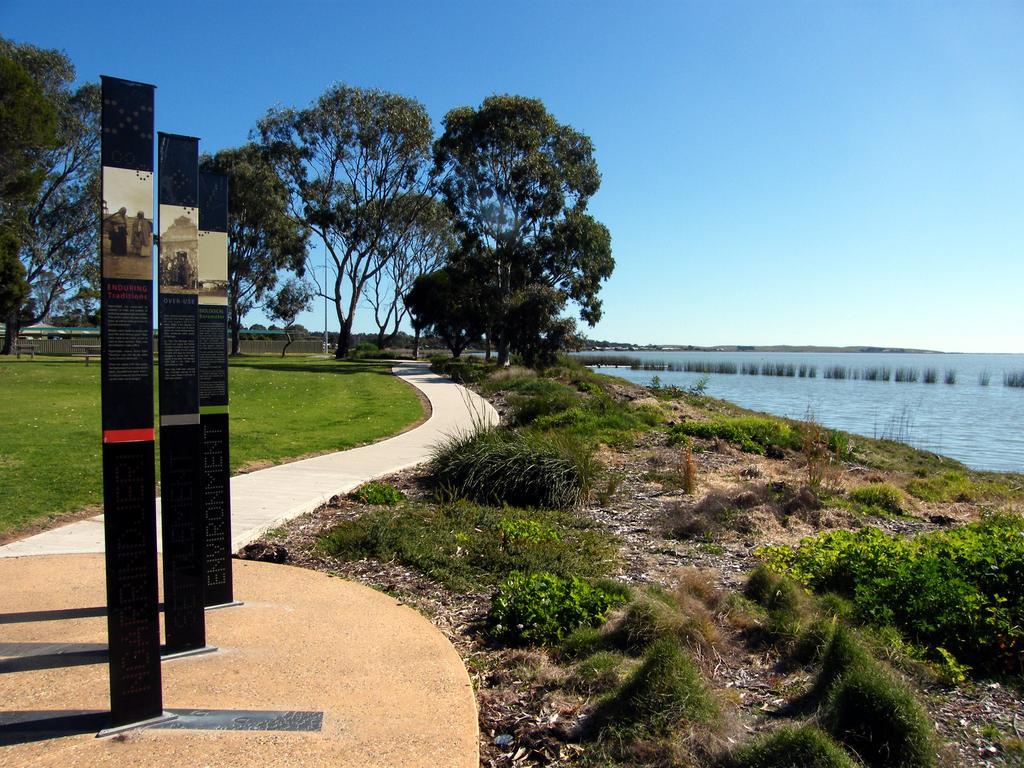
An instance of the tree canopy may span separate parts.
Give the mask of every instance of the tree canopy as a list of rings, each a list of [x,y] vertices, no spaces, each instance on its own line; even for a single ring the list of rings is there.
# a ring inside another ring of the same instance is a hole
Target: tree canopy
[[[413,99],[381,91],[334,85],[307,109],[271,109],[258,125],[261,141],[291,196],[291,215],[314,233],[324,245],[334,267],[333,285],[323,285],[321,293],[332,300],[341,329],[336,355],[343,358],[348,352],[354,317],[365,286],[388,264],[380,249],[384,237],[393,227],[404,231],[422,211],[421,205],[400,206],[400,201],[428,189],[432,129],[426,109]]]
[[[95,301],[99,272],[95,251],[96,215],[99,186],[98,170],[100,93],[97,84],[87,84],[72,90],[75,75],[74,67],[63,53],[0,39],[0,60],[15,61],[28,74],[52,112],[54,121],[53,142],[32,152],[32,171],[38,183],[19,208],[17,235],[19,242],[18,253],[28,290],[19,307],[5,314],[6,330],[4,352],[8,354],[18,327],[45,319],[72,294],[88,315]]]
[[[434,146],[435,171],[442,180],[440,188],[463,239],[458,259],[485,265],[470,272],[484,276],[485,287],[493,292],[496,302],[488,306],[487,331],[497,346],[499,362],[506,363],[512,350],[534,359],[574,334],[572,323],[562,316],[570,300],[578,307],[580,319],[592,326],[601,317],[600,287],[614,269],[609,231],[586,212],[587,205],[600,186],[600,177],[589,137],[557,121],[538,99],[504,95],[488,97],[478,109],[463,107],[450,111],[444,119],[444,132]],[[524,332],[520,323],[527,316],[539,337]]]
[[[252,143],[237,148],[225,149],[201,159],[200,169],[225,174],[229,177],[228,194],[228,291],[232,355],[240,352],[240,332],[245,316],[263,301],[277,285],[279,271],[291,270],[301,277],[304,272],[308,249],[309,231],[289,215],[290,209],[288,189],[279,178],[260,147]]]

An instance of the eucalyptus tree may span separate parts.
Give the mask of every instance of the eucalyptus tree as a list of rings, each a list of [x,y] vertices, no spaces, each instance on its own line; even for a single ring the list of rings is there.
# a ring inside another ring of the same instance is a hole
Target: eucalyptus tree
[[[265,310],[270,318],[282,322],[286,341],[280,356],[285,357],[286,351],[293,341],[290,331],[294,328],[298,315],[309,309],[314,296],[314,292],[311,286],[300,279],[291,277],[282,284],[279,290],[267,299],[265,306]]]
[[[250,143],[237,148],[225,149],[201,159],[201,169],[228,175],[228,226],[229,230],[228,275],[229,325],[231,334],[231,355],[240,354],[240,333],[245,316],[264,301],[277,285],[280,271],[288,270],[300,277],[304,275],[308,250],[309,230],[290,216],[289,192],[260,147]]]
[[[0,39],[0,59],[16,61],[25,70],[39,89],[54,115],[54,140],[34,154],[32,172],[39,182],[20,209],[17,229],[18,257],[22,265],[27,291],[19,306],[5,315],[6,332],[3,352],[8,353],[19,328],[46,318],[70,294],[95,297],[98,278],[95,255],[96,206],[99,190],[99,129],[100,93],[98,85],[91,83],[73,89],[75,69],[64,53]]]
[[[411,194],[399,201],[395,209],[401,225],[389,227],[379,243],[375,257],[380,263],[365,291],[366,303],[372,310],[377,331],[377,347],[382,349],[391,344],[409,313],[404,300],[417,278],[439,269],[456,246],[456,239],[449,215],[444,205],[434,198],[424,200],[422,194]],[[410,205],[420,209],[417,216],[406,210]]]
[[[404,299],[415,333],[414,356],[418,356],[418,345],[421,332],[431,331],[443,340],[455,358],[459,358],[462,352],[483,333],[485,316],[482,310],[483,299],[476,290],[474,283],[458,266],[452,265],[417,278]]]
[[[577,307],[581,320],[593,326],[601,316],[600,286],[614,271],[609,230],[587,213],[587,205],[601,184],[590,138],[570,126],[559,123],[538,99],[504,95],[487,97],[479,108],[464,107],[451,110],[444,119],[444,132],[434,145],[435,171],[442,180],[440,188],[463,239],[460,257],[485,262],[486,286],[494,292],[496,303],[488,305],[488,335],[497,347],[499,363],[508,363],[510,350],[532,357],[570,335],[559,319],[571,300]],[[533,333],[525,334],[516,328],[516,317],[532,316]]]
[[[429,200],[430,169],[431,123],[424,106],[409,97],[335,84],[306,109],[271,109],[257,125],[261,141],[291,196],[291,215],[318,237],[331,261],[333,269],[332,282],[325,278],[319,294],[333,301],[340,328],[337,357],[344,357],[348,352],[355,313],[367,284],[388,266],[389,258],[381,248],[385,236],[393,230],[404,231],[419,216]],[[404,206],[410,195],[417,195],[422,204]]]

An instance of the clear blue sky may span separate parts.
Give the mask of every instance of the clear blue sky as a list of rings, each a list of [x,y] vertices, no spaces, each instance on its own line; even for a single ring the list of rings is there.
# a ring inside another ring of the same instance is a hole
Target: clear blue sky
[[[447,110],[503,92],[540,97],[557,117],[592,136],[604,181],[591,211],[611,229],[617,269],[604,290],[605,318],[589,334],[595,338],[659,343],[830,344],[896,345],[960,351],[1024,352],[1024,4],[1017,2],[554,2],[246,2],[104,4],[0,0],[0,34],[20,42],[65,49],[84,80],[108,74],[157,84],[158,129],[201,136],[203,152],[242,143],[258,118],[273,104],[305,106],[334,81],[395,91],[420,99],[438,124]],[[321,312],[302,318],[309,328],[322,328]]]

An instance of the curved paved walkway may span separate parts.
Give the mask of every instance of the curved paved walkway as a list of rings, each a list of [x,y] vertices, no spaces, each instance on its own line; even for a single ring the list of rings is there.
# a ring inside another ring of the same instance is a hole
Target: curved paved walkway
[[[428,420],[412,430],[370,445],[271,467],[231,478],[232,546],[235,551],[258,538],[265,531],[322,505],[335,495],[347,493],[367,481],[420,464],[429,458],[433,446],[447,436],[471,429],[478,423],[497,424],[498,416],[492,406],[477,395],[445,378],[433,374],[426,363],[400,362],[393,367],[395,374],[419,390],[429,400],[432,411]],[[46,531],[0,547],[0,558],[33,555],[99,553],[103,551],[103,519],[101,515]],[[159,526],[159,498],[157,502]]]
[[[322,728],[317,732],[169,730],[142,730],[114,739],[95,739],[97,724],[68,722],[54,734],[5,732],[5,722],[83,712],[102,716],[109,706],[107,665],[102,661],[73,663],[74,648],[101,647],[107,640],[105,616],[82,611],[105,603],[103,555],[36,556],[0,561],[0,658],[20,646],[42,656],[0,659],[0,766],[50,768],[85,766],[176,768],[291,768],[295,766],[350,768],[475,768],[479,765],[476,703],[469,675],[453,646],[423,615],[385,594],[317,571],[257,562],[233,560],[236,591],[244,606],[207,612],[207,633],[219,652],[165,661],[162,670],[164,708],[189,711],[264,710],[322,712]],[[29,616],[50,608],[43,620]]]
[[[102,516],[54,529],[0,548],[0,631],[0,766],[134,765],[166,768],[319,765],[347,767],[471,768],[479,764],[476,701],[466,668],[451,643],[425,617],[387,595],[316,571],[233,559],[235,594],[243,606],[207,613],[207,637],[220,651],[163,663],[164,708],[183,710],[307,710],[323,712],[323,730],[313,733],[146,730],[113,739],[95,739],[93,727],[79,725],[59,738],[13,735],[4,724],[85,710],[87,717],[107,710],[108,675],[104,660],[72,664],[61,661],[59,648],[102,647],[106,638]],[[376,444],[232,477],[233,546],[240,547],[265,531],[369,480],[423,462],[438,441],[482,422],[495,423],[498,416],[486,402],[420,364],[402,363],[394,371],[424,394],[433,408],[429,420],[412,430]],[[17,658],[26,648],[52,662]]]

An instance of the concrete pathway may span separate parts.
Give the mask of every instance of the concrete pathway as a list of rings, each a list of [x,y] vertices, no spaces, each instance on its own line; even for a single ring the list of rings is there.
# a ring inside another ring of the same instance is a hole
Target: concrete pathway
[[[378,443],[272,467],[231,478],[232,546],[235,551],[258,538],[265,531],[322,505],[335,495],[347,493],[367,481],[417,465],[429,459],[432,448],[448,436],[469,430],[478,423],[497,424],[498,415],[491,405],[471,391],[431,372],[426,363],[402,362],[394,366],[394,373],[419,390],[429,400],[432,411],[428,420],[416,428]],[[35,555],[103,553],[103,519],[101,515],[53,529],[0,547],[0,558]]]
[[[106,597],[102,554],[0,559],[0,658],[0,682],[0,767],[66,768],[72,765],[151,768],[291,768],[295,766],[350,768],[475,768],[479,766],[477,712],[471,680],[457,652],[440,631],[414,609],[381,592],[316,571],[257,562],[233,560],[235,591],[244,606],[207,612],[207,636],[219,651],[162,663],[163,707],[182,713],[251,710],[322,713],[322,728],[313,732],[263,731],[141,730],[113,739],[94,738],[109,704],[106,660],[74,663],[74,648],[101,648],[107,640],[106,617],[82,610],[103,606]],[[46,716],[71,715],[52,731],[12,732],[18,719],[39,720]],[[76,711],[93,714],[90,721],[76,723]],[[32,656],[18,655],[17,648],[32,650]]]

